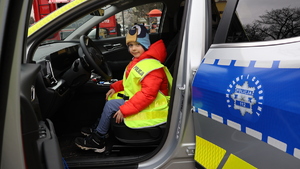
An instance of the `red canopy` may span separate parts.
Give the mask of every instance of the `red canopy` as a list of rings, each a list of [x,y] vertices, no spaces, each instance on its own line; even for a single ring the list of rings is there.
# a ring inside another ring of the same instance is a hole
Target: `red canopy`
[[[154,9],[152,10],[148,13],[149,17],[160,17],[162,13],[161,11],[157,9]]]

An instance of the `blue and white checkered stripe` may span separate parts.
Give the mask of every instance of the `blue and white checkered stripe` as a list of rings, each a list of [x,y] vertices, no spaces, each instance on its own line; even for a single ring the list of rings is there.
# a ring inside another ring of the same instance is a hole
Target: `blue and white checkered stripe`
[[[300,96],[300,89],[297,88],[300,86],[300,57],[295,57],[292,55],[288,55],[284,57],[277,57],[279,56],[269,57],[253,56],[247,55],[242,58],[239,56],[232,56],[228,57],[223,55],[214,58],[213,55],[204,59],[196,75],[193,86],[193,101],[194,111],[227,125],[235,129],[246,133],[300,159],[300,134],[299,125],[292,125],[284,124],[284,121],[291,122],[295,124],[300,121],[300,111],[299,106],[289,105],[290,104],[299,104]],[[267,119],[269,118],[279,123],[273,124],[270,119],[267,123],[271,126],[264,126],[261,121],[250,123],[240,118],[237,118],[227,111],[228,108],[225,102],[226,89],[228,90],[228,84],[232,84],[231,80],[243,73],[250,75],[249,74],[258,79],[264,88],[264,96],[265,102],[260,119]],[[282,127],[282,132],[272,131],[272,125],[275,125]],[[281,111],[282,113],[275,114],[276,117],[271,117],[273,111]],[[280,101],[276,100],[276,98],[282,98],[284,102],[282,108]],[[285,130],[295,135],[293,136],[283,134]],[[276,87],[280,89],[278,97],[274,94],[277,92]],[[278,117],[285,113],[287,117]],[[220,79],[230,80],[228,81],[220,81]],[[206,97],[205,96],[213,97],[213,99]],[[213,107],[217,103],[218,106]],[[285,110],[286,104],[288,108]]]
[[[237,130],[241,131],[241,128],[242,124],[236,122],[229,119],[224,120],[224,118],[216,114],[212,113],[210,113],[202,109],[193,107],[195,111],[204,116],[209,117],[212,119],[224,124],[225,124]],[[286,152],[287,148],[287,143],[281,141],[276,139],[276,138],[269,136],[267,136],[267,143],[285,152]],[[246,126],[246,131],[245,133],[260,140],[262,140],[262,137],[263,133]],[[299,148],[295,148],[293,149],[293,153],[292,155],[300,159],[300,150]]]
[[[268,61],[262,60],[256,60],[254,66],[254,67],[259,68],[272,68],[274,64],[275,63],[279,63],[278,66],[278,68],[300,68],[300,60],[298,61],[286,59],[284,60],[266,60]],[[234,66],[239,67],[249,67],[251,63],[254,60],[239,60],[221,59],[214,59],[206,58],[208,59],[204,59],[203,62],[205,64],[214,64],[216,61],[218,66],[219,65],[227,66],[231,65],[233,61],[235,61]]]

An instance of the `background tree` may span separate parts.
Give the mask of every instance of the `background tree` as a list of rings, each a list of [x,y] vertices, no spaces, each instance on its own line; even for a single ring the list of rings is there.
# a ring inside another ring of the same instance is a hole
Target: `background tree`
[[[161,3],[152,3],[150,4],[143,5],[141,6],[137,6],[136,8],[138,12],[137,15],[139,18],[143,18],[148,21],[149,23],[148,18],[149,20],[149,16],[147,15],[151,10],[156,9],[162,10],[163,6],[163,4]]]
[[[140,6],[133,7],[123,11],[123,13],[121,12],[116,15],[116,17],[118,21],[119,24],[126,26],[124,27],[129,27],[133,25],[135,23],[141,23],[139,22],[143,19],[145,22],[145,24],[150,24],[150,19],[148,15],[147,14],[153,9],[157,9],[162,10],[163,8],[163,4],[159,2],[155,3],[152,3]],[[124,23],[123,21],[124,19]]]
[[[258,41],[271,40],[288,38],[298,36],[300,35],[300,8],[291,8],[287,7],[289,8],[276,9],[270,10],[272,11],[267,11],[266,14],[260,16],[260,20],[255,20],[252,24],[248,24],[244,26],[246,34],[250,40],[251,41]]]

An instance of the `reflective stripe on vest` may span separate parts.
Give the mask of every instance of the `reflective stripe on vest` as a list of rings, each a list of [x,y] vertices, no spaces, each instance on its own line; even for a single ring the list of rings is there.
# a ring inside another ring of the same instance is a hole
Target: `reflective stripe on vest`
[[[171,96],[166,96],[159,91],[156,98],[150,105],[140,112],[136,114],[124,118],[124,122],[128,127],[133,128],[144,128],[156,126],[164,123],[167,121],[168,109],[168,104]],[[167,68],[162,65],[158,60],[152,59],[144,59],[137,63],[131,70],[127,79],[125,73],[124,74],[123,78],[124,94],[130,98],[137,92],[141,90],[141,83],[140,83],[147,74],[154,70],[164,67],[165,72],[167,76],[169,84],[169,92],[171,88],[172,77]]]

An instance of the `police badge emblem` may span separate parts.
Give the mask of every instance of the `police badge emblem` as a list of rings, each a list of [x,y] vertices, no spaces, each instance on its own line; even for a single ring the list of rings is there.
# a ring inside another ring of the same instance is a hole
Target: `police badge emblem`
[[[235,116],[254,122],[257,121],[262,112],[263,106],[263,94],[264,94],[262,86],[260,81],[257,77],[253,77],[249,75],[242,75],[240,76],[235,78],[229,85],[227,89],[226,96],[226,100],[231,113]]]

